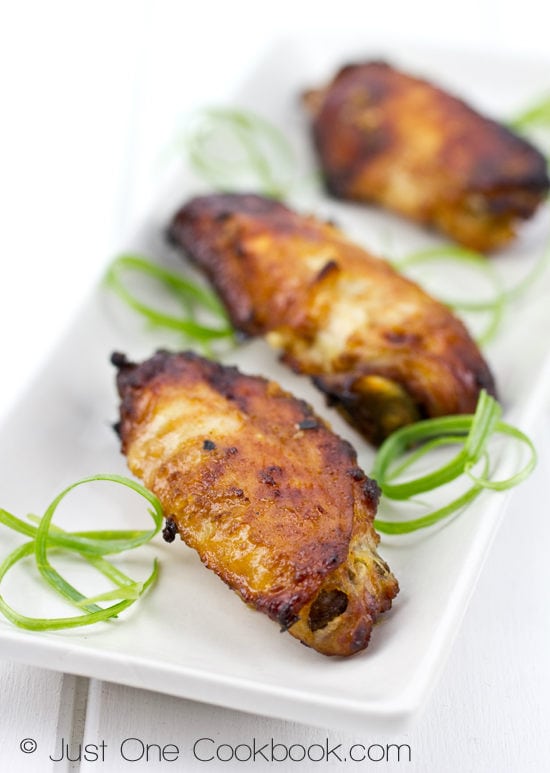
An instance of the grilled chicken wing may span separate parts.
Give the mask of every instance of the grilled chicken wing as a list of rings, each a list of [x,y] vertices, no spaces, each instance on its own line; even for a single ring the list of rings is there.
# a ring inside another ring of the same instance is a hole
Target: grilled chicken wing
[[[512,239],[518,222],[531,216],[548,192],[550,184],[545,159],[532,145],[500,124],[482,116],[462,101],[429,83],[399,71],[385,63],[375,61],[343,67],[326,88],[306,93],[305,101],[313,116],[313,134],[328,188],[336,197],[380,204],[423,224],[433,226],[470,248],[486,251],[500,247]]]
[[[269,341],[283,351],[283,360],[298,372],[313,376],[314,382],[366,438],[377,444],[399,427],[424,417],[473,412],[481,387],[494,394],[494,383],[489,369],[462,323],[446,308],[387,264],[350,242],[332,225],[296,213],[277,202],[254,195],[224,194],[193,199],[176,214],[169,229],[170,238],[206,271],[225,303],[235,326],[248,335],[267,335]]]
[[[378,487],[358,467],[353,447],[332,433],[307,404],[284,392],[277,384],[204,359],[192,353],[170,354],[162,351],[137,366],[120,354],[112,356],[119,370],[117,382],[121,400],[119,432],[130,469],[158,496],[168,517],[164,537],[171,542],[176,533],[199,554],[205,565],[215,571],[247,604],[263,612],[304,643],[327,655],[351,655],[367,646],[375,619],[390,607],[399,585],[375,549],[379,539],[372,524],[378,502]]]

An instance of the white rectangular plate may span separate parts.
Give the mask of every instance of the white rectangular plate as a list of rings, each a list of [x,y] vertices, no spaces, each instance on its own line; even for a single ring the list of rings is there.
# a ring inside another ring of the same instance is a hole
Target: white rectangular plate
[[[346,660],[324,658],[283,634],[267,618],[248,609],[182,544],[166,545],[159,539],[147,556],[159,555],[162,566],[159,582],[142,602],[116,622],[62,633],[25,633],[0,619],[0,652],[7,657],[42,666],[312,724],[348,728],[401,726],[420,708],[448,652],[507,501],[506,495],[486,494],[446,526],[404,539],[383,539],[380,550],[400,581],[401,591],[392,608],[375,631],[367,652]],[[103,288],[96,288],[81,314],[0,432],[2,506],[21,516],[42,509],[61,488],[81,476],[101,472],[126,472],[110,423],[116,419],[117,405],[109,354],[120,349],[136,360],[149,356],[156,347],[175,344],[163,334],[144,330],[139,320],[120,308]],[[297,98],[303,89],[320,83],[341,64],[355,60],[383,57],[452,89],[492,115],[505,117],[548,88],[547,69],[539,64],[477,55],[390,49],[355,41],[318,39],[314,42],[286,41],[269,55],[228,103],[251,108],[277,123],[308,158],[307,126]],[[550,381],[546,331],[550,331],[550,278],[547,273],[509,312],[497,340],[487,350],[508,418],[527,430],[534,424]],[[337,220],[354,239],[373,249],[399,256],[439,239],[382,211],[334,202],[318,193],[292,199],[297,206]],[[361,461],[368,472],[373,458],[372,450],[325,406],[307,380],[291,375],[261,341],[239,348],[227,358],[247,372],[269,375],[308,401],[357,447]],[[58,521],[70,529],[144,524],[141,503],[121,497],[104,483],[80,492]],[[123,244],[173,266],[184,266],[163,240],[163,230],[175,208],[204,187],[177,168],[173,184],[152,207],[132,238]],[[548,212],[541,212],[523,231],[515,246],[492,260],[508,282],[523,273],[543,251],[549,228]],[[38,581],[14,575],[1,590],[9,602],[25,611]],[[2,532],[5,549],[17,542]]]

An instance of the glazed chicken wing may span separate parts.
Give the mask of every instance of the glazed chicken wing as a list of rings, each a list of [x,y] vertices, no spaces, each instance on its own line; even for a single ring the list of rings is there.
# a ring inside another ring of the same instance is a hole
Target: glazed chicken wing
[[[305,101],[312,115],[314,140],[329,191],[340,198],[377,203],[421,223],[438,229],[465,246],[484,252],[500,247],[513,238],[518,221],[530,218],[549,191],[546,160],[532,145],[500,124],[481,115],[462,101],[429,83],[399,71],[385,63],[375,61],[344,67],[324,89],[307,92]]]
[[[247,604],[263,612],[304,643],[326,655],[349,655],[366,648],[375,619],[389,607],[398,590],[397,582],[375,550],[379,539],[372,524],[378,502],[378,487],[358,467],[353,447],[332,433],[307,404],[284,392],[278,385],[263,378],[243,375],[236,368],[225,367],[190,353],[172,354],[160,352],[139,365],[129,363],[122,354],[112,356],[119,370],[117,382],[121,400],[119,432],[130,469],[159,497],[167,517],[164,537],[171,542],[177,533]]]
[[[266,335],[269,341],[283,352],[283,360],[298,372],[312,376],[315,383],[365,437],[376,444],[399,427],[425,417],[474,412],[481,387],[494,394],[494,382],[485,361],[461,322],[445,307],[391,267],[351,242],[334,226],[296,213],[276,201],[252,195],[224,194],[193,199],[176,214],[169,230],[170,238],[204,269],[223,299],[236,328],[249,335]]]

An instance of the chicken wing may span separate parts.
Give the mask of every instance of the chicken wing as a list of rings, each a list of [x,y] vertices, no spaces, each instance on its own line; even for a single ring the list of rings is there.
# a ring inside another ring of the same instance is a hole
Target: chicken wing
[[[221,295],[236,328],[249,335],[267,335],[268,340],[283,352],[283,360],[297,372],[308,374],[351,424],[375,445],[399,427],[425,417],[473,412],[481,387],[494,394],[493,376],[463,324],[445,307],[387,264],[349,241],[335,226],[294,212],[276,201],[253,195],[225,194],[194,198],[175,215],[168,234],[205,271]]]
[[[531,217],[548,192],[550,186],[545,158],[532,145],[500,124],[481,115],[462,101],[429,83],[399,71],[383,62],[374,61],[343,67],[326,88],[305,93],[305,101],[313,116],[313,135],[328,190],[338,198],[377,203],[419,222],[436,228],[467,247],[483,251],[499,248],[513,238],[518,222]]]
[[[358,468],[355,452],[347,442],[337,437],[307,404],[283,391],[278,385],[263,378],[243,375],[236,368],[225,367],[190,353],[170,354],[162,351],[137,366],[120,354],[112,355],[118,370],[117,384],[121,399],[119,432],[130,469],[159,497],[167,517],[164,537],[171,542],[177,533],[247,604],[263,612],[304,643],[326,655],[349,655],[366,648],[377,616],[389,609],[398,589],[397,581],[375,550],[379,539],[372,525],[378,501],[379,487]]]

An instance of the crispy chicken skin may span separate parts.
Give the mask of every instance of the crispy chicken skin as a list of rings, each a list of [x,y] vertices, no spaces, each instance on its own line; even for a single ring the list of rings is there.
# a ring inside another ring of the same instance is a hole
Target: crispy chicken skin
[[[435,227],[463,245],[477,250],[488,251],[501,247],[514,238],[517,222],[531,217],[548,192],[550,186],[545,158],[532,145],[500,124],[481,115],[462,101],[429,83],[399,71],[383,62],[375,61],[343,67],[325,89],[307,92],[304,99],[313,117],[313,135],[328,190],[338,198],[377,203],[423,224]]]
[[[141,364],[132,364],[121,354],[112,355],[118,370],[117,385],[121,399],[119,432],[130,470],[161,500],[167,519],[164,537],[171,542],[176,533],[250,606],[265,613],[302,642],[327,655],[350,655],[367,647],[374,621],[389,608],[398,590],[397,582],[375,550],[379,539],[372,525],[378,501],[379,487],[358,468],[356,455],[350,444],[336,436],[306,403],[293,397],[270,380],[241,374],[235,367],[224,367],[190,352],[172,354],[161,351]]]
[[[249,335],[267,335],[269,341],[283,351],[282,359],[297,372],[308,374],[351,424],[375,445],[399,427],[425,417],[473,412],[481,387],[494,394],[493,378],[477,347],[460,321],[445,307],[391,267],[351,242],[334,226],[294,212],[275,201],[254,195],[224,194],[193,199],[174,216],[168,235],[206,272],[221,296],[236,328]]]

